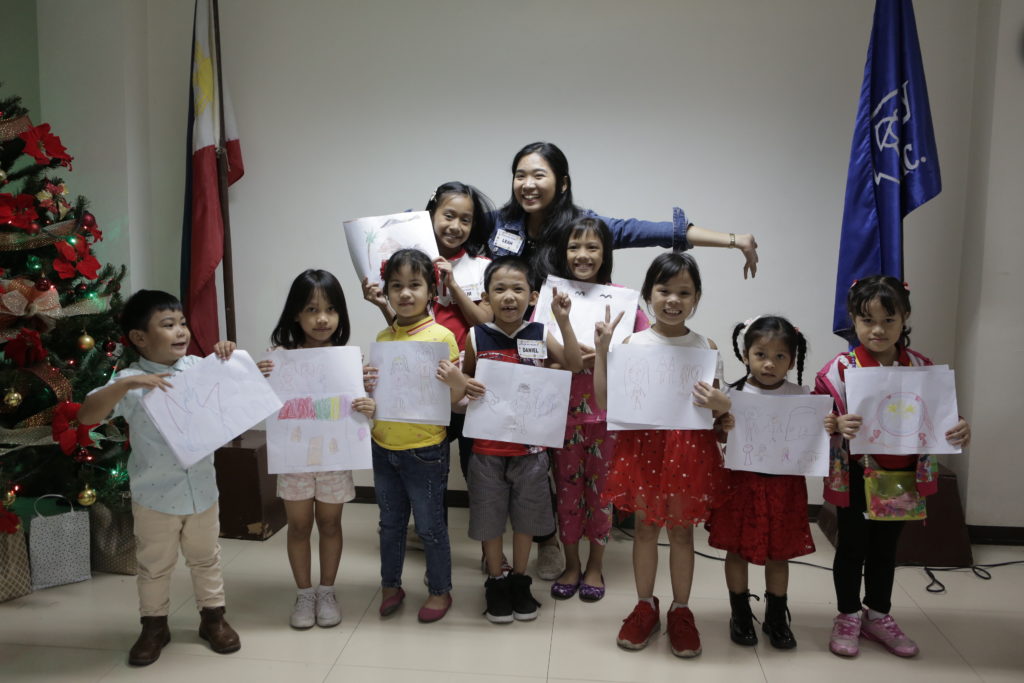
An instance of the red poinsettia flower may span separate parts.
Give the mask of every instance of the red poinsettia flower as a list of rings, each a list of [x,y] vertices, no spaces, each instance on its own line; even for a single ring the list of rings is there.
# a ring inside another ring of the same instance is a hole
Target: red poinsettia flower
[[[9,194],[0,194],[0,224],[7,224],[27,231],[34,222],[38,220],[38,215],[33,195],[21,194],[16,196]]]
[[[24,152],[32,156],[37,164],[48,165],[55,160],[70,170],[72,158],[62,144],[58,136],[54,135],[50,132],[50,124],[43,124],[28,129],[19,136],[25,143]]]
[[[20,518],[15,513],[11,512],[2,506],[0,506],[0,533],[15,534],[20,527]]]
[[[77,417],[81,404],[64,401],[56,406],[52,423],[52,437],[66,455],[70,455],[73,451],[80,447],[86,447],[93,445],[93,441],[89,435],[89,431],[97,425],[83,425],[78,422]]]
[[[44,359],[48,353],[42,344],[38,331],[27,328],[22,328],[16,337],[9,341],[4,347],[4,355],[19,367],[25,367],[33,365]]]
[[[69,279],[79,274],[91,280],[97,279],[101,263],[91,254],[86,239],[77,239],[74,246],[65,241],[58,241],[54,245],[60,256],[53,261],[53,268],[62,279]]]

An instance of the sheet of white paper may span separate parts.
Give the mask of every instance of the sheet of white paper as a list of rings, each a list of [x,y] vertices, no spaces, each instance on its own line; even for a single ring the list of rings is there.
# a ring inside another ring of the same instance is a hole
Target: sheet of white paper
[[[267,419],[268,473],[297,473],[372,468],[370,419],[350,409],[353,398],[366,396],[363,386],[361,353],[359,347],[328,347],[315,349],[275,350],[266,357],[275,363],[268,382],[285,405]]]
[[[551,312],[553,289],[570,294],[572,304],[568,318],[579,343],[589,346],[593,345],[595,322],[604,321],[606,306],[610,306],[612,321],[622,311],[623,317],[612,336],[612,344],[618,344],[632,333],[639,299],[639,292],[631,289],[569,280],[549,275],[541,289],[536,308],[535,321],[543,323],[559,342],[563,341],[558,325]]]
[[[380,420],[448,426],[450,422],[451,408],[450,388],[435,376],[440,361],[449,359],[449,345],[442,342],[393,341],[371,343],[369,364],[377,368],[379,373],[377,384],[373,394],[377,404],[375,419]]]
[[[636,345],[616,345],[610,350],[608,360],[608,430],[658,429],[712,429],[713,419],[710,409],[694,406],[692,391],[698,381],[713,383],[718,350],[686,348],[670,346]]]
[[[829,467],[829,438],[824,428],[824,418],[832,410],[832,399],[828,396],[797,395],[793,396],[769,396],[734,390],[730,395],[736,426],[728,435],[725,457],[725,466],[730,469],[775,474],[827,476]]]
[[[194,366],[169,378],[173,385],[168,391],[150,390],[143,399],[143,407],[167,442],[183,467],[189,467],[281,408],[281,402],[246,351],[236,350],[227,361],[220,361],[213,353]]]
[[[959,421],[955,389],[955,372],[950,369],[936,366],[909,367],[848,368],[845,373],[848,412],[862,416],[863,421],[860,430],[850,444],[851,453],[859,454],[946,454],[961,453],[961,448],[952,446],[945,438],[945,432]]]
[[[424,211],[398,213],[384,216],[366,217],[343,222],[349,252],[354,266],[361,279],[368,277],[371,283],[381,284],[380,274],[382,263],[387,261],[394,252],[404,248],[416,248],[425,253],[433,260],[439,256],[430,216]]]
[[[478,360],[475,377],[487,388],[485,396],[468,404],[463,432],[465,436],[531,445],[563,448],[572,373],[565,371],[491,360]]]

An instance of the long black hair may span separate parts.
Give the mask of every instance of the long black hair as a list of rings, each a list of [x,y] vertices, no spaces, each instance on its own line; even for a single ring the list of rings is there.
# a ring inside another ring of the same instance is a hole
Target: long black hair
[[[730,387],[740,390],[744,387],[749,374],[749,367],[744,356],[751,346],[761,340],[778,339],[785,343],[791,356],[796,360],[797,374],[797,383],[802,385],[802,374],[807,351],[807,343],[803,334],[785,318],[778,316],[762,316],[749,323],[740,323],[735,326],[732,336],[733,349],[737,358],[747,366],[748,371],[742,378],[730,384]],[[743,343],[742,350],[739,344],[739,338],[741,334]]]
[[[574,279],[568,261],[567,250],[569,242],[576,238],[581,238],[588,233],[595,233],[602,245],[602,263],[596,275],[595,282],[599,284],[609,284],[611,280],[613,261],[614,240],[611,231],[605,222],[598,217],[586,216],[581,216],[559,230],[556,236],[553,258],[553,272],[559,276],[568,279]]]
[[[473,216],[471,229],[467,241],[461,246],[471,256],[479,256],[486,248],[488,239],[492,231],[494,208],[489,198],[473,186],[457,181],[449,181],[438,186],[426,205],[425,210],[430,214],[432,221],[436,210],[448,195],[455,195],[468,197],[473,204]]]
[[[350,326],[346,303],[342,288],[336,277],[328,271],[315,269],[307,269],[297,276],[290,287],[282,313],[271,335],[272,345],[295,350],[305,342],[305,336],[297,317],[316,293],[320,292],[337,311],[339,318],[338,325],[330,339],[331,346],[341,346],[346,344],[350,335]]]

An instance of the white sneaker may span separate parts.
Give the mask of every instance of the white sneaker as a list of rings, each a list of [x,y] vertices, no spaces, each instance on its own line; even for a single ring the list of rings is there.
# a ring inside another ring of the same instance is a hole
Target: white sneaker
[[[563,555],[559,544],[542,544],[538,546],[537,572],[537,576],[544,580],[553,580],[558,578],[564,570]]]
[[[337,603],[336,594],[333,587],[323,586],[319,586],[316,590],[315,621],[318,626],[325,628],[336,626],[342,620],[340,609]]]
[[[297,629],[308,629],[315,625],[316,621],[315,611],[317,600],[316,594],[312,588],[307,589],[301,589],[298,591],[293,611],[290,620],[291,627]]]

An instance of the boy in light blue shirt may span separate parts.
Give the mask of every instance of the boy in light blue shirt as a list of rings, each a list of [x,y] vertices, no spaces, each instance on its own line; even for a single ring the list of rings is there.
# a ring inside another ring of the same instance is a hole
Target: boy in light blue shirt
[[[187,354],[190,335],[179,299],[163,291],[139,290],[125,304],[121,322],[125,337],[142,358],[114,375],[105,386],[89,392],[77,416],[80,424],[93,424],[115,416],[124,417],[129,424],[132,449],[128,463],[138,566],[138,585],[142,631],[129,654],[129,663],[140,667],[155,662],[170,638],[167,617],[170,609],[170,576],[177,562],[179,546],[191,571],[194,593],[201,617],[199,634],[215,652],[224,654],[240,650],[239,636],[224,619],[225,603],[220,558],[218,493],[212,453],[189,468],[183,468],[143,408],[142,399],[150,390],[170,388],[173,375],[198,363],[201,358]],[[235,348],[234,342],[220,341],[214,348],[219,358],[228,359]]]

